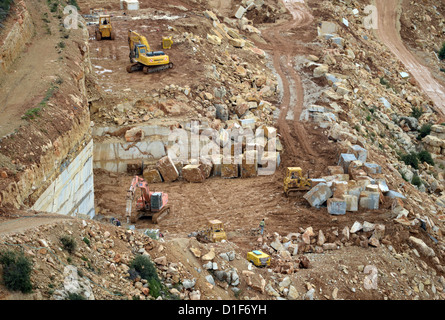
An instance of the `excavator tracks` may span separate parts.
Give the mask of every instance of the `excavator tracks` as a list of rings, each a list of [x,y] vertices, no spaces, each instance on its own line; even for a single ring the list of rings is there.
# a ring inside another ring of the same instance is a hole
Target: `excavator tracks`
[[[127,72],[130,73],[141,70],[146,74],[148,74],[160,72],[168,69],[172,69],[174,67],[173,63],[171,63],[164,65],[151,67],[149,66],[143,66],[143,65],[139,63],[137,63],[127,66]]]

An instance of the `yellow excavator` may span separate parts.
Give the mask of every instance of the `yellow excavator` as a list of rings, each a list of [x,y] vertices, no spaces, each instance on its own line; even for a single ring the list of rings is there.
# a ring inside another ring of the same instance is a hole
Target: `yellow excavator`
[[[106,39],[115,40],[115,32],[111,24],[111,19],[110,15],[100,15],[99,18],[99,22],[97,26],[95,31],[96,39],[99,41],[103,40],[101,39]]]
[[[151,50],[146,38],[135,31],[129,30],[128,37],[130,52],[129,58],[130,58],[131,65],[127,66],[127,72],[132,73],[132,72],[141,70],[146,74],[150,73],[159,72],[164,70],[173,68],[173,64],[170,60],[168,55],[167,55],[162,51],[151,51]]]

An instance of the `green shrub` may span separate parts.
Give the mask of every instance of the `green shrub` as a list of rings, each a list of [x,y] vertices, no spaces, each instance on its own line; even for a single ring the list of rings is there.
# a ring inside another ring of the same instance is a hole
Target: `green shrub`
[[[76,250],[77,244],[73,237],[68,236],[64,236],[60,238],[60,240],[62,244],[64,249],[68,251],[70,254],[72,253]]]
[[[84,243],[88,246],[90,246],[90,240],[86,237],[85,237],[82,239]]]
[[[442,47],[439,52],[439,55],[438,56],[440,60],[444,60],[445,58],[445,43],[443,43]]]
[[[418,156],[417,154],[418,158],[421,163],[425,162],[433,166],[434,166],[434,160],[433,160],[431,155],[428,151],[424,150],[420,152],[419,151]]]
[[[419,137],[418,135],[417,139],[420,140],[426,136],[430,134],[431,130],[431,124],[423,124],[419,131]]]
[[[407,165],[411,165],[413,168],[418,169],[418,161],[417,154],[413,152],[409,154],[405,154],[401,156],[401,160]]]
[[[67,300],[86,300],[86,299],[83,295],[75,293],[73,293],[69,292],[68,295]]]
[[[30,278],[32,270],[32,263],[30,259],[26,257],[22,252],[17,253],[13,251],[7,251],[0,254],[0,262],[3,267],[3,280],[5,285],[9,290],[16,291],[20,291],[23,293],[27,293],[31,292],[32,288],[31,280]]]
[[[419,119],[422,115],[424,112],[423,113],[423,108],[421,107],[413,107],[412,109],[411,116],[417,119]]]
[[[419,187],[422,185],[422,182],[419,176],[417,176],[417,175],[413,177],[411,183],[416,186]]]
[[[130,269],[134,269],[140,276],[140,277],[149,281],[152,279],[159,281],[157,270],[155,266],[151,260],[146,256],[142,255],[139,255],[135,257],[135,259],[131,262],[130,267]]]

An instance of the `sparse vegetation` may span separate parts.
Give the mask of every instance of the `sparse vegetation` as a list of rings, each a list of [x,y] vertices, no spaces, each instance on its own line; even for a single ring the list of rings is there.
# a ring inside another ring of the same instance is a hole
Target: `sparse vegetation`
[[[413,176],[411,183],[416,186],[419,187],[422,185],[422,182],[419,176],[415,175],[416,176]]]
[[[438,56],[440,60],[444,60],[445,58],[445,43],[443,43],[442,47],[439,52]]]
[[[0,254],[0,263],[3,268],[3,280],[5,285],[9,290],[16,291],[20,291],[23,293],[28,293],[32,291],[32,286],[30,277],[32,270],[32,263],[30,259],[25,256],[23,252],[5,251]]]
[[[411,116],[417,119],[419,119],[422,115],[424,112],[422,107],[415,107],[415,105],[412,109]]]
[[[423,124],[419,131],[419,135],[418,135],[417,139],[420,140],[430,134],[431,130],[431,124]]]
[[[418,156],[419,161],[423,163],[424,162],[428,163],[429,164],[434,166],[434,160],[433,160],[431,155],[428,151],[424,150],[420,152],[419,152],[417,156]]]
[[[130,263],[130,276],[135,273],[144,279],[148,281],[150,291],[150,295],[156,298],[162,294],[162,285],[157,273],[156,267],[148,257],[143,255],[139,255]]]
[[[64,249],[66,250],[71,254],[75,252],[77,245],[77,244],[74,238],[70,236],[62,236],[60,239]]]
[[[68,300],[86,300],[86,296],[85,298],[83,295],[75,293],[68,293],[67,301]]]
[[[409,165],[415,169],[418,169],[418,164],[419,164],[417,156],[418,155],[414,152],[413,152],[409,154],[405,154],[401,156],[401,160],[407,165]]]
[[[13,2],[14,4],[14,0],[1,0],[0,3],[0,27],[1,25],[2,27],[1,22],[6,19],[9,14],[10,8],[12,4]]]

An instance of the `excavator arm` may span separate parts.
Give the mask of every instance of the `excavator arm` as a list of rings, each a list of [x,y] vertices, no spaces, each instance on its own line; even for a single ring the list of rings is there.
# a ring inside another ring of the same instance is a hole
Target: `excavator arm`
[[[150,201],[150,194],[148,185],[146,181],[138,176],[135,176],[132,181],[130,187],[127,192],[126,201],[126,209],[127,223],[129,219],[130,219],[132,210],[132,205],[134,201],[134,197],[135,193],[138,188],[141,189],[142,197],[141,198],[144,208],[148,202],[149,205]]]
[[[147,52],[151,52],[151,50],[147,40],[145,37],[134,31],[130,30],[129,31],[128,38],[130,51],[131,50],[134,50],[136,45],[144,45],[146,48]]]

